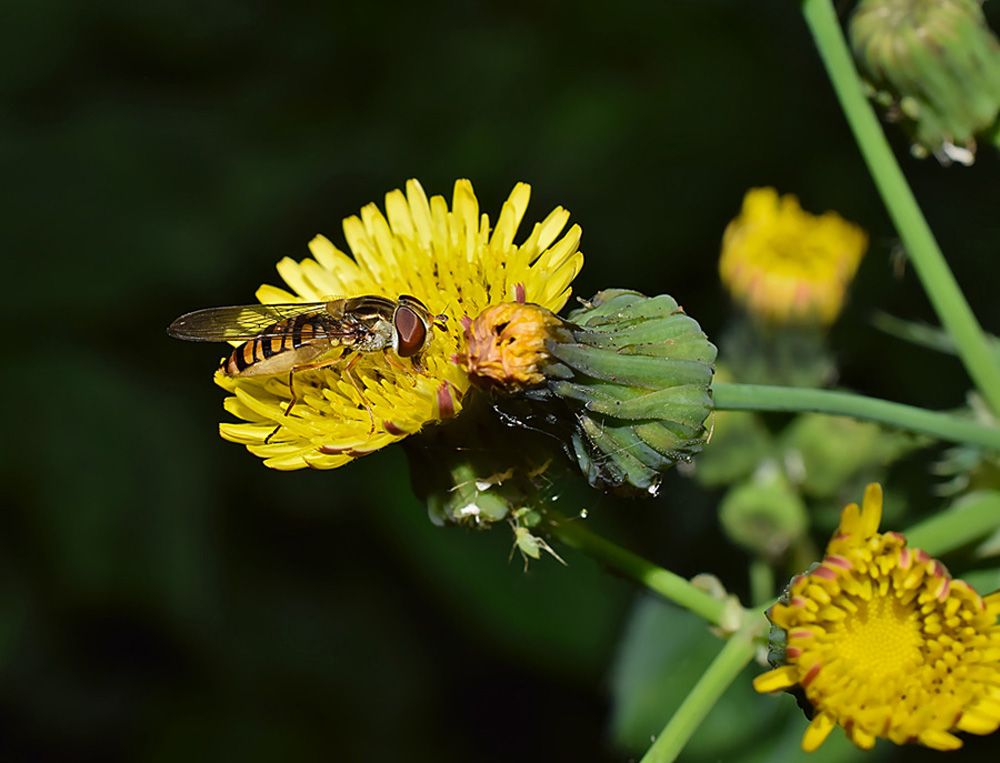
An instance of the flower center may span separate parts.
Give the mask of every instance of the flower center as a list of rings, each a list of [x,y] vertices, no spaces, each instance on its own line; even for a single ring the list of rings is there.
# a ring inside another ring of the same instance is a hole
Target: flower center
[[[905,675],[922,663],[923,638],[916,620],[908,615],[907,608],[903,606],[893,597],[876,597],[870,600],[854,600],[857,612],[843,621],[843,630],[838,639],[838,659],[851,666],[850,671],[855,675],[864,676],[866,681],[874,683]]]

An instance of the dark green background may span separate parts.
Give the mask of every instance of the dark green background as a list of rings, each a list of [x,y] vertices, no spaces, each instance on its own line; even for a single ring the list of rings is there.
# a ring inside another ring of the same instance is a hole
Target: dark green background
[[[249,302],[280,256],[306,257],[308,240],[320,231],[343,247],[340,220],[416,176],[430,193],[449,196],[455,177],[469,177],[491,219],[517,180],[534,186],[526,226],[563,204],[583,227],[586,264],[575,286],[581,296],[612,285],[673,294],[712,336],[728,315],[714,270],[722,231],[750,186],[772,184],[816,213],[832,207],[870,230],[872,243],[849,309],[834,334],[846,385],[867,393],[939,408],[961,404],[966,382],[959,364],[880,336],[865,324],[876,306],[908,318],[933,319],[912,272],[894,273],[895,235],[850,136],[794,3],[661,2],[505,4],[497,3],[45,2],[6,7],[0,33],[0,176],[5,380],[0,527],[0,757],[5,760],[593,760],[626,760],[608,739],[610,667],[636,591],[568,549],[566,569],[547,558],[524,572],[519,559],[509,562],[510,534],[435,529],[410,493],[403,454],[392,448],[337,472],[277,474],[216,434],[223,394],[209,381],[221,348],[169,341],[163,329],[178,314],[198,307]],[[911,160],[899,133],[892,141],[960,280],[986,327],[997,327],[997,158],[986,148],[972,170]],[[587,491],[568,498],[563,510],[586,505],[600,530],[684,575],[713,570],[741,592],[745,559],[717,533],[713,496],[672,475],[659,499],[634,506]]]

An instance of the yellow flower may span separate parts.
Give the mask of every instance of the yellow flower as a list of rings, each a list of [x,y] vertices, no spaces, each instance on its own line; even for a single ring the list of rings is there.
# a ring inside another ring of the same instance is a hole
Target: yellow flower
[[[750,189],[745,197],[741,214],[728,225],[724,233],[720,263],[720,273],[723,283],[735,300],[744,305],[755,318],[769,324],[795,323],[827,326],[835,320],[845,301],[847,287],[854,277],[867,246],[867,234],[832,211],[816,217],[802,210],[796,197],[792,195],[779,196],[773,188]]]
[[[456,361],[462,350],[462,316],[476,316],[487,306],[506,301],[531,301],[557,312],[570,296],[570,284],[582,266],[583,255],[578,250],[581,229],[575,224],[560,238],[570,214],[556,207],[519,246],[513,242],[529,201],[530,186],[518,183],[503,206],[494,229],[480,209],[470,181],[456,181],[450,210],[441,195],[428,199],[417,180],[409,180],[404,193],[398,189],[386,194],[386,216],[372,203],[342,223],[353,258],[319,235],[308,244],[314,259],[280,261],[276,269],[292,291],[264,284],[256,294],[261,303],[317,302],[336,297],[380,295],[394,300],[404,293],[417,297],[434,313],[449,316],[444,327],[434,326],[417,365],[376,352],[358,354],[351,372],[364,390],[364,402],[340,365],[295,373],[294,384],[298,399],[290,415],[284,415],[290,401],[289,376],[233,377],[217,372],[214,381],[232,394],[225,402],[225,409],[246,423],[219,425],[223,438],[241,443],[273,469],[335,468],[459,413],[470,379]]]
[[[821,564],[793,580],[786,596],[768,612],[772,623],[786,631],[785,664],[755,679],[754,688],[761,693],[797,688],[816,711],[801,743],[805,752],[816,750],[836,724],[844,728],[850,741],[864,750],[872,747],[879,736],[900,744],[915,742],[939,750],[957,749],[963,742],[953,732],[991,734],[1000,724],[1000,592],[983,598],[964,581],[952,579],[943,565],[923,551],[906,547],[906,539],[896,532],[877,533],[882,507],[882,487],[872,483],[866,490],[862,508],[850,503],[843,511],[840,524]]]

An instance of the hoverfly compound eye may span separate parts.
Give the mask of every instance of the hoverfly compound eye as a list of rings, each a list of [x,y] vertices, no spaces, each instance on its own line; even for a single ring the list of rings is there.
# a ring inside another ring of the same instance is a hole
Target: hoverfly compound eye
[[[428,328],[426,323],[416,309],[409,304],[403,303],[397,307],[393,319],[395,334],[395,347],[397,354],[401,357],[410,357],[418,353],[426,342]]]

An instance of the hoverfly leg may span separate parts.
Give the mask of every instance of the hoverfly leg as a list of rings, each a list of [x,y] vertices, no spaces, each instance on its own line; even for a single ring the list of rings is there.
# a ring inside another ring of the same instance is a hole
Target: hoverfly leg
[[[297,371],[302,370],[306,370],[307,367],[303,366],[295,366],[290,370],[288,380],[290,397],[289,398],[289,402],[284,411],[283,415],[288,416],[295,405],[298,401],[298,396],[295,390],[294,383],[294,376]]]
[[[294,382],[295,374],[305,371],[314,370],[318,370],[336,364],[342,359],[343,355],[331,360],[318,361],[319,362],[294,366],[289,373],[289,388],[290,398],[283,415],[288,416],[295,405],[299,401],[299,397],[295,389]]]
[[[376,424],[373,412],[371,407],[367,400],[362,387],[356,376],[352,370],[354,366],[360,358],[360,355],[356,355],[344,368],[344,374],[349,380],[354,387],[358,394],[361,402],[369,416],[371,427],[370,425],[369,435],[374,433]]]
[[[269,434],[264,440],[264,445],[270,444],[271,439],[275,436],[282,427],[279,423]]]
[[[343,358],[343,354],[335,359],[322,361],[314,363],[295,366],[290,370],[288,379],[289,389],[289,402],[282,415],[287,417],[295,405],[300,400],[294,385],[294,380],[295,374],[305,371],[312,370],[316,370],[336,364]],[[275,428],[264,440],[264,444],[269,444],[271,440],[284,425],[278,424]]]
[[[282,415],[287,417],[298,400],[294,386],[294,375],[301,367],[293,367],[289,373],[289,377],[288,381],[289,385],[290,397],[289,403],[286,407]],[[283,425],[279,423],[269,434],[264,440],[264,444],[270,444],[271,439],[279,432]]]
[[[386,352],[384,356],[388,365],[389,365],[397,370],[409,374],[410,370],[398,360],[394,358],[392,354]]]
[[[415,373],[421,375],[426,375],[426,370],[417,357],[410,358],[411,367],[408,367],[395,358],[391,353],[386,353],[385,357],[388,364],[395,369],[404,373],[410,377]]]

